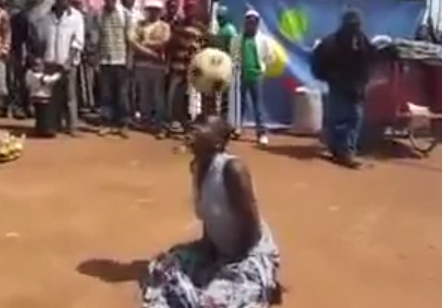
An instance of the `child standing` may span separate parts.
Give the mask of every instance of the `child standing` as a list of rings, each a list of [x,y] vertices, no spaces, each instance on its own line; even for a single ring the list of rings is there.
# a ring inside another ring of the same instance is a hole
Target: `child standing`
[[[55,137],[57,129],[56,124],[56,113],[51,102],[53,86],[55,82],[61,78],[61,74],[57,72],[55,73],[46,73],[44,63],[41,58],[35,58],[31,66],[26,75],[26,81],[30,95],[31,102],[34,106],[35,112],[35,131],[38,136],[45,137]]]

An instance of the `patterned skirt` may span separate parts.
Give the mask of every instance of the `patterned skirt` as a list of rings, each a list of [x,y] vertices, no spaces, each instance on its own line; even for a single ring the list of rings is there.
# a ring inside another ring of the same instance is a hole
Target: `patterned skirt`
[[[198,242],[175,247],[166,253],[159,256],[150,263],[147,276],[141,283],[143,301],[142,308],[262,308],[269,307],[272,302],[272,297],[277,286],[276,275],[279,264],[279,254],[267,227],[265,226],[262,238],[246,258],[239,262],[221,265],[214,263],[213,258],[203,256],[198,248]]]

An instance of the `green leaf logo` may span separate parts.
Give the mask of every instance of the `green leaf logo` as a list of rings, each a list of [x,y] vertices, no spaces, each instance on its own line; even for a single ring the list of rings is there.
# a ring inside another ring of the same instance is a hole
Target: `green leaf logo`
[[[305,13],[305,12],[299,9],[287,9],[282,12],[280,16],[279,23],[279,29],[282,35],[292,42],[297,42],[302,40],[307,32],[309,24],[308,18]]]

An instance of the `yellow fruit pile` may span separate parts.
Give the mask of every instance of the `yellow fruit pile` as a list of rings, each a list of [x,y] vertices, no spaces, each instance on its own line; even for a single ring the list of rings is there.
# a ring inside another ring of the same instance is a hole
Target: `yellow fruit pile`
[[[5,162],[11,161],[19,158],[23,152],[24,146],[25,137],[24,135],[17,137],[6,131],[2,131],[0,134],[0,163]]]

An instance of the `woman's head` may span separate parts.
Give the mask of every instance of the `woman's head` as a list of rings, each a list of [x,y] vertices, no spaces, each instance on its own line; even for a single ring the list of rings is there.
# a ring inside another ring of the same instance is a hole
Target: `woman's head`
[[[218,116],[211,115],[207,116],[205,115],[199,115],[195,121],[193,131],[190,137],[190,146],[195,156],[202,158],[207,158],[224,151],[230,139],[233,129],[228,123]]]

